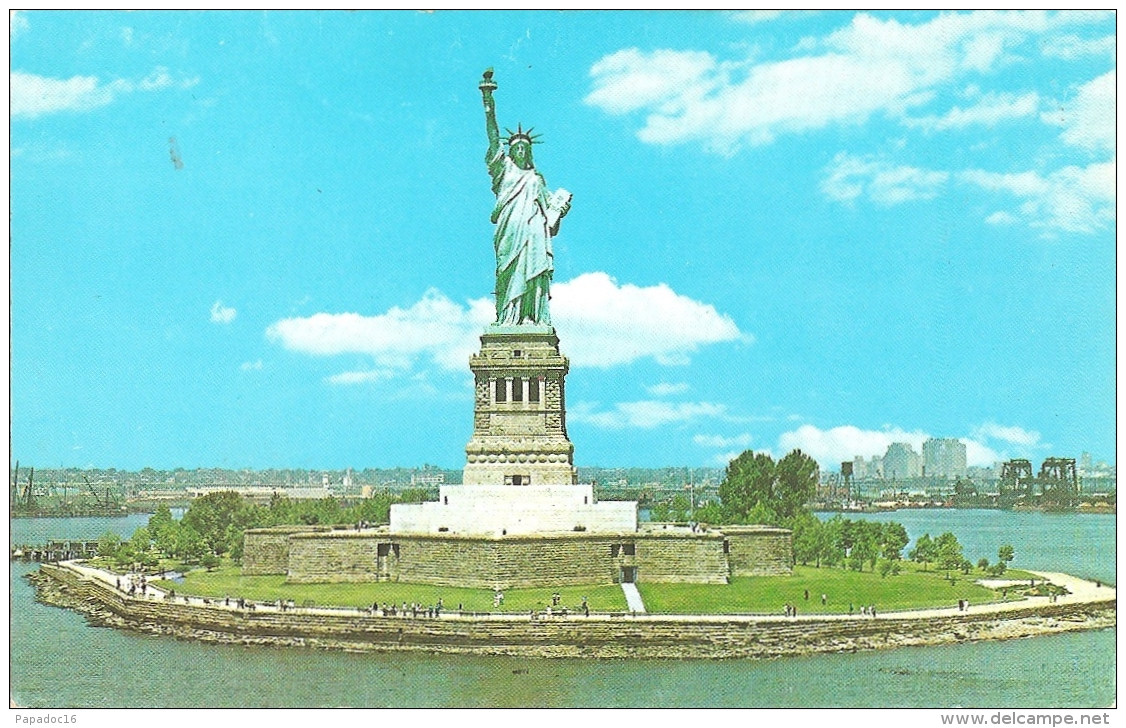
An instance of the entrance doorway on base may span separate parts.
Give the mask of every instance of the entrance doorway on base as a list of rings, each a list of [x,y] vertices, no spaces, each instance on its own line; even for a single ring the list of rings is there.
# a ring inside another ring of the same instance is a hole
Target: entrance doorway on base
[[[620,570],[620,583],[635,583],[637,580],[637,566],[622,566]]]

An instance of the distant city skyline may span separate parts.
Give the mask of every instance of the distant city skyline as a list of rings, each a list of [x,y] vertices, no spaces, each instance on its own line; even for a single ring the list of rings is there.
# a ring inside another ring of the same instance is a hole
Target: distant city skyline
[[[1114,460],[1116,451],[1115,18],[1114,12],[315,12],[17,12],[10,16],[10,457],[29,466],[296,468],[462,467],[474,403],[467,358],[493,311],[492,205],[479,81],[484,68],[495,67],[498,122],[544,134],[534,157],[549,186],[575,194],[554,246],[552,316],[572,368],[567,380],[568,430],[578,466],[722,466],[745,448],[781,455],[800,447],[827,469],[858,456],[883,456],[890,444],[952,437],[965,445],[967,467],[1052,455]]]

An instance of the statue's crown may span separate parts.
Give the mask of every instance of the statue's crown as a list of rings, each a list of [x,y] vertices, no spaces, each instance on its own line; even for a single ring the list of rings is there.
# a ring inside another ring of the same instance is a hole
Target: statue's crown
[[[510,135],[506,143],[510,146],[519,142],[523,142],[529,144],[537,144],[542,142],[537,141],[541,135],[532,135],[533,128],[524,131],[519,123],[518,128],[515,133],[506,127],[506,132]]]

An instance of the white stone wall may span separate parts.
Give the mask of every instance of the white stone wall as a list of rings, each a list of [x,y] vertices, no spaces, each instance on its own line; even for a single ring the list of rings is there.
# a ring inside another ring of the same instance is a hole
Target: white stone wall
[[[573,485],[521,486],[461,485],[442,486],[438,501],[419,504],[396,504],[391,507],[390,533],[410,534],[519,535],[583,531],[589,533],[629,533],[637,530],[637,502],[613,501],[595,503],[591,484]]]

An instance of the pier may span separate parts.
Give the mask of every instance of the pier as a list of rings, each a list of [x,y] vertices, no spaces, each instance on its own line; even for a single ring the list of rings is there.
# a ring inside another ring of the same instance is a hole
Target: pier
[[[98,544],[97,540],[51,540],[42,545],[14,545],[10,547],[10,560],[17,561],[48,563],[78,559],[87,559],[97,556]]]

